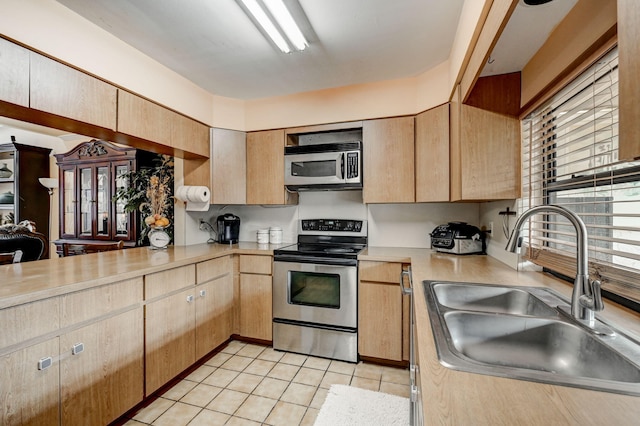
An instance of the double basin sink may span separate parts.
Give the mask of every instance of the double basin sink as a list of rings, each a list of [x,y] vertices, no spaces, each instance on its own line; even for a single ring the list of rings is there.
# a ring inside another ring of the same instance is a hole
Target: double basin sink
[[[557,306],[569,304],[565,298],[552,290],[539,287],[524,287],[436,281],[423,282],[433,332],[440,362],[447,367],[461,371],[633,395],[640,395],[640,342],[609,324],[615,335],[599,335],[573,321],[558,310]]]

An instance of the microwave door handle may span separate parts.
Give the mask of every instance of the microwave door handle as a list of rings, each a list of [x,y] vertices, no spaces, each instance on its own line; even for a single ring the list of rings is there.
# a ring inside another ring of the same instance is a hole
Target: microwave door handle
[[[341,178],[344,182],[345,178],[345,159],[346,153],[342,153],[341,156]]]

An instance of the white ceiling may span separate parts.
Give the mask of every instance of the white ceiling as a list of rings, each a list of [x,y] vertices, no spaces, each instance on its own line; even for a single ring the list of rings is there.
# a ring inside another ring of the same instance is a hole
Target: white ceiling
[[[262,35],[234,0],[57,0],[62,4],[134,47],[214,94],[240,99],[255,99],[368,82],[415,76],[446,60],[449,56],[464,0],[298,0],[312,28],[309,47],[303,52],[284,54],[274,48]]]

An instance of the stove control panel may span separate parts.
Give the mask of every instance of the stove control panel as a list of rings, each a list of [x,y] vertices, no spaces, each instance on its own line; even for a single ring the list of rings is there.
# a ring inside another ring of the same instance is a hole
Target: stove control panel
[[[362,232],[363,221],[359,220],[328,219],[308,219],[301,221],[301,226],[303,231],[321,231],[344,232]]]

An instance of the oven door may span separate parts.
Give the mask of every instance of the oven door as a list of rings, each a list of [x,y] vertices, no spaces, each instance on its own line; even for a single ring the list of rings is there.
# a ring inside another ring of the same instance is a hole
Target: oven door
[[[320,325],[336,326],[355,329],[357,325],[357,266],[330,265],[314,263],[305,263],[274,261],[273,292],[273,314],[274,318]]]

